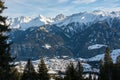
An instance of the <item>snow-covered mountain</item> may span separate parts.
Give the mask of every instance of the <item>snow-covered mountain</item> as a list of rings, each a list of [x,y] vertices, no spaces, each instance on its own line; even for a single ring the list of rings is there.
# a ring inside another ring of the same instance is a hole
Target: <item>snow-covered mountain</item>
[[[114,26],[113,25],[113,22],[115,19],[116,18],[120,19],[120,11],[114,11],[110,12],[98,10],[96,10],[92,12],[83,12],[75,14],[72,15],[67,17],[61,21],[60,21],[57,23],[55,24],[60,27],[67,33],[73,33],[70,35],[72,35],[77,32],[79,31],[77,30],[81,30],[82,31],[86,29],[90,26],[98,22],[101,23],[104,21],[107,22],[110,27]]]
[[[108,20],[112,18],[119,17],[120,19],[120,11],[116,11],[115,13],[115,11],[109,12],[105,11],[107,12],[99,10],[96,10],[92,12],[83,12],[71,15],[72,16],[65,17],[67,18],[61,21],[61,22],[56,25],[61,26],[63,26],[64,24],[64,26],[74,22],[82,24],[89,25],[92,23],[92,24],[98,22],[98,21],[102,21],[108,19]]]
[[[92,12],[83,12],[71,15],[66,17],[65,15],[61,14],[57,15],[55,18],[51,18],[40,15],[34,18],[21,16],[21,17],[14,18],[10,18],[6,21],[12,26],[9,27],[14,28],[18,28],[24,30],[30,28],[28,27],[38,26],[36,27],[41,26],[47,24],[55,24],[60,27],[63,26],[65,26],[61,28],[64,29],[65,29],[67,25],[72,24],[70,23],[75,23],[76,26],[75,27],[69,26],[70,31],[71,30],[75,30],[74,29],[76,30],[78,26],[77,26],[78,24],[81,25],[81,29],[85,28],[84,27],[83,25],[87,25],[88,26],[99,21],[102,21],[107,19],[107,20],[109,23],[110,26],[112,24],[108,21],[112,20],[111,21],[115,18],[118,17],[120,17],[120,11],[117,11],[107,12],[99,10],[96,10]]]
[[[8,19],[7,22],[9,25],[10,23],[10,27],[14,29],[18,29],[25,30],[31,27],[38,27],[43,25],[52,23],[54,20],[52,18],[48,18],[41,15],[39,15],[39,16],[34,18],[21,16],[22,17],[12,18]]]
[[[65,17],[63,14],[60,14],[55,17],[56,18],[51,18],[40,15],[36,17],[32,18],[33,17],[25,17],[23,16],[15,18],[9,18],[7,21],[8,24],[10,24],[10,28],[17,29],[25,30],[31,27],[38,27],[43,25],[50,24],[54,22],[63,20]]]
[[[116,49],[120,49],[120,11],[117,11],[107,12],[99,10],[96,10],[92,12],[83,12],[75,14],[69,16],[65,16],[62,14],[57,15],[55,18],[51,18],[45,17],[40,15],[40,16],[34,18],[26,17],[10,19],[8,19],[8,21],[11,25],[12,28],[18,28],[18,30],[13,31],[11,38],[11,39],[14,43],[11,50],[14,51],[11,53],[18,53],[18,56],[23,57],[29,56],[30,58],[31,56],[38,57],[38,59],[41,55],[48,56],[62,55],[66,54],[67,56],[84,57],[86,58],[95,56],[96,55],[104,53],[106,45],[108,45],[111,49],[112,50]],[[31,54],[26,54],[29,53]]]
[[[10,28],[17,29],[21,29],[19,28],[24,29],[29,28],[27,27],[27,23],[28,23],[33,19],[30,17],[26,17],[22,16],[20,17],[14,18],[10,18],[7,20],[7,24],[10,24]]]

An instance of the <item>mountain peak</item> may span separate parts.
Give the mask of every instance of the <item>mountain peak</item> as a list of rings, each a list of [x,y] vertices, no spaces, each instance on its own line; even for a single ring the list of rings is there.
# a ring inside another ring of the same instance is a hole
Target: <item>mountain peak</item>
[[[54,19],[56,21],[62,20],[65,19],[66,16],[65,15],[61,13],[62,14],[58,14]]]
[[[92,12],[103,12],[105,11],[99,10],[95,10]]]
[[[106,11],[107,12],[100,10],[94,10],[92,13],[96,15],[100,15],[104,16],[109,13]]]
[[[41,19],[46,18],[46,17],[40,14],[38,17]]]

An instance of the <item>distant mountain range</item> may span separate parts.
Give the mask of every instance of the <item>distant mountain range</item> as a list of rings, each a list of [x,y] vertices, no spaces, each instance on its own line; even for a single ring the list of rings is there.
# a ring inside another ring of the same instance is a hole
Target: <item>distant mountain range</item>
[[[55,18],[48,18],[41,15],[37,17],[34,18],[26,17],[11,18],[7,20],[7,24],[8,22],[11,26],[12,30],[10,34],[11,34],[11,40],[13,41],[13,45],[11,47],[11,52],[16,55],[17,55],[19,59],[25,59],[30,57],[33,58],[37,59],[37,58],[45,56],[51,57],[56,56],[62,56],[83,57],[85,58],[92,57],[99,54],[103,54],[105,50],[105,47],[108,46],[112,49],[110,50],[119,49],[120,49],[120,11],[117,11],[107,12],[99,10],[96,10],[92,12],[83,12],[75,14],[69,16],[65,16],[62,14],[57,15]]]
[[[62,14],[57,15],[55,18],[50,18],[40,15],[37,17],[31,18],[33,17],[24,17],[24,16],[13,18],[9,18],[7,21],[7,23],[11,25],[10,27],[14,29],[26,30],[27,29],[31,27],[37,27],[48,24],[52,24],[53,23],[64,19],[66,17]]]

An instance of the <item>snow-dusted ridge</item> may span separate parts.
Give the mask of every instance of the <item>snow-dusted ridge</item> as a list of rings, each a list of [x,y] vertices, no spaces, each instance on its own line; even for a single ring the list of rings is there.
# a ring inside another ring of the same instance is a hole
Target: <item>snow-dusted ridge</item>
[[[81,24],[90,25],[90,23],[94,23],[98,21],[102,21],[106,19],[111,18],[120,17],[120,11],[114,11],[110,12],[98,10],[96,10],[92,12],[83,12],[76,14],[72,14],[74,15],[69,16],[65,19],[56,25],[60,26],[67,25],[70,23],[76,22]]]
[[[46,17],[42,15],[36,16],[38,17],[30,18],[32,17],[27,17],[23,16],[14,18],[10,18],[7,20],[7,24],[10,24],[10,28],[17,29],[25,30],[29,28],[30,27],[37,27],[48,24],[52,24],[56,21],[60,21],[64,19],[66,17],[62,14],[57,15],[55,18]]]
[[[7,24],[8,22],[11,26],[9,27],[14,28],[25,30],[30,27],[34,27],[37,26],[37,27],[42,25],[49,24],[55,24],[60,27],[64,25],[65,26],[71,23],[75,22],[80,24],[91,25],[91,23],[94,23],[98,21],[102,21],[107,19],[109,22],[109,19],[117,17],[120,18],[120,11],[116,11],[106,12],[108,11],[94,10],[96,11],[88,12],[83,12],[75,14],[68,16],[67,17],[62,14],[57,15],[55,18],[51,18],[40,15],[34,18],[28,17],[23,17],[25,16],[14,18],[10,18],[7,20]],[[109,24],[110,26],[110,23]]]
[[[25,16],[15,18],[11,18],[7,20],[7,23],[11,25],[9,26],[14,29],[18,29],[25,30],[29,28],[30,27],[34,27],[38,26],[36,27],[41,26],[47,24],[49,24],[53,22],[54,21],[50,18],[45,17],[41,15],[39,15],[39,16],[34,18],[28,17],[23,17]]]

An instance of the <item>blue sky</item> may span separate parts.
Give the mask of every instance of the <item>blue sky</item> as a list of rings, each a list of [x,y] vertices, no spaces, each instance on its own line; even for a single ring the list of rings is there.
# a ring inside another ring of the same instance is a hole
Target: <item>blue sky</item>
[[[9,17],[26,16],[38,16],[39,14],[49,17],[54,17],[58,14],[62,13],[66,15],[70,15],[76,13],[87,11],[100,10],[105,10],[109,11],[112,10],[116,10],[114,11],[119,10],[120,12],[120,0],[6,0],[5,3],[5,5],[9,8],[4,11],[4,15]]]

